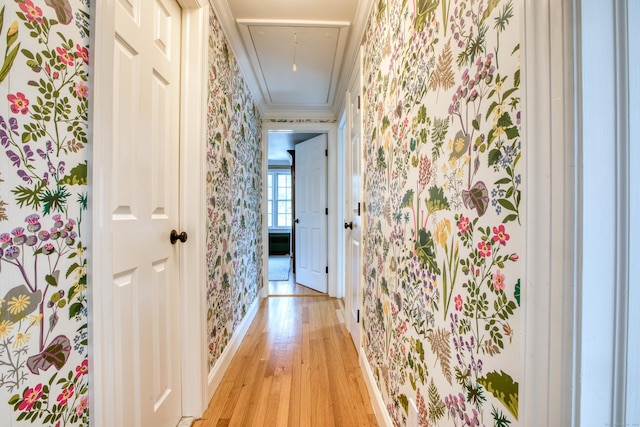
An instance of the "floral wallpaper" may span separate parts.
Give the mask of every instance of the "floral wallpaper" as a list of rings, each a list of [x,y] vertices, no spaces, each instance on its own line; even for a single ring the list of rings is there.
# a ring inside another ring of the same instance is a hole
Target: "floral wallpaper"
[[[5,426],[31,425],[72,426],[88,425],[87,299],[86,258],[88,229],[85,221],[87,206],[87,130],[89,51],[89,5],[82,0],[20,1],[3,2],[0,8],[0,361],[0,418]]]
[[[522,376],[523,349],[518,336],[523,324],[520,296],[524,234],[521,224],[521,159],[520,110],[519,17],[513,0],[377,0],[365,34],[364,91],[365,191],[364,270],[365,276],[363,330],[364,349],[394,426],[406,425],[410,399],[416,404],[420,426],[517,426],[519,386]]]
[[[207,287],[209,354],[209,368],[213,367],[248,310],[255,301],[262,286],[262,187],[262,167],[261,122],[258,111],[243,78],[216,16],[211,12],[210,19],[209,52],[207,179],[206,190],[208,203],[207,264],[208,280]]]

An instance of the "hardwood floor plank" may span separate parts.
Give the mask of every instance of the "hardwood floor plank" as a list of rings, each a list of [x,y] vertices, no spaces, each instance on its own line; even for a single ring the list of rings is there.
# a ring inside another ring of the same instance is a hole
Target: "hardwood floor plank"
[[[202,419],[196,421],[193,427],[242,426],[324,427],[329,426],[377,426],[367,391],[358,362],[357,353],[344,324],[343,301],[325,297],[285,297],[269,298],[263,302],[249,330]]]

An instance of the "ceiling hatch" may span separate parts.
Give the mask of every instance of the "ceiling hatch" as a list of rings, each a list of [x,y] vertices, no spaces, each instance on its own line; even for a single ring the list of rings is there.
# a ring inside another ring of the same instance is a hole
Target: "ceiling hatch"
[[[309,22],[237,20],[238,24],[253,67],[256,72],[264,98],[274,108],[292,108],[327,107],[333,104],[339,72],[341,68],[349,26],[348,22]]]

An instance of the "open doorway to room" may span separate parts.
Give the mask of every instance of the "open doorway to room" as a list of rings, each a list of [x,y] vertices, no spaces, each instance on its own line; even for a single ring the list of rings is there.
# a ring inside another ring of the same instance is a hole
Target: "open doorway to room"
[[[268,229],[268,271],[269,295],[273,296],[294,295],[321,295],[322,293],[300,284],[296,279],[296,256],[306,257],[305,248],[297,249],[302,253],[296,254],[296,219],[299,225],[300,219],[296,217],[296,178],[295,149],[296,145],[312,140],[323,134],[311,132],[271,131],[267,133],[268,143],[267,202],[266,222]]]

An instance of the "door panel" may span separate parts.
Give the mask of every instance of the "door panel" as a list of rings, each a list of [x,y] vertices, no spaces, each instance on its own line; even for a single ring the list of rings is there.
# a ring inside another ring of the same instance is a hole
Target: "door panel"
[[[327,144],[327,135],[321,135],[296,145],[295,154],[296,172],[295,176],[296,260],[296,282],[323,293],[327,293],[327,218],[326,214],[327,198],[326,190],[327,172],[326,150]]]
[[[116,18],[114,76],[114,113],[113,134],[112,221],[114,316],[116,396],[117,418],[119,425],[134,426],[175,427],[181,416],[181,399],[179,313],[179,245],[170,245],[169,236],[171,229],[179,229],[179,170],[180,42],[181,11],[175,0],[140,0],[132,2],[121,0],[116,4]]]
[[[360,348],[360,316],[362,287],[361,242],[362,235],[361,206],[362,201],[361,194],[361,108],[360,101],[361,87],[360,68],[355,69],[355,76],[349,88],[347,109],[348,139],[348,158],[347,185],[348,205],[345,214],[345,221],[352,223],[347,236],[346,261],[345,265],[346,269],[348,304],[348,328],[358,352]]]

